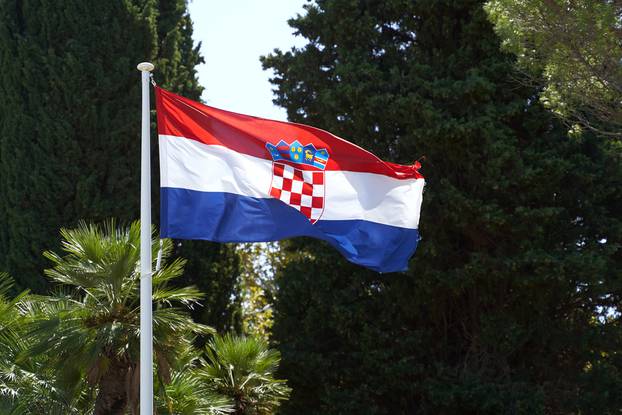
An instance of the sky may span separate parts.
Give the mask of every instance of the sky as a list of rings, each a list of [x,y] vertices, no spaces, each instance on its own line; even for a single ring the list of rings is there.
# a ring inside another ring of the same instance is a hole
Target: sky
[[[300,47],[305,44],[304,39],[293,35],[293,29],[286,24],[288,19],[304,12],[302,6],[305,0],[191,0],[189,7],[190,15],[194,23],[194,36],[195,43],[201,42],[201,51],[206,63],[197,67],[200,84],[205,88],[202,98],[208,105],[232,111],[271,119],[286,120],[285,110],[273,104],[272,86],[269,81],[273,71],[263,71],[258,57],[268,54],[276,48],[287,50],[294,46]]]

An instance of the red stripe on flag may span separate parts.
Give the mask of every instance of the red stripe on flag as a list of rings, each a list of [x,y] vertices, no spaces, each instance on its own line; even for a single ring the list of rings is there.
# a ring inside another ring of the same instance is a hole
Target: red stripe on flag
[[[159,135],[169,135],[191,139],[210,145],[221,145],[238,152],[272,161],[271,155],[266,148],[266,143],[277,144],[281,139],[290,144],[296,139],[302,145],[312,144],[318,149],[326,148],[330,157],[325,170],[340,170],[375,173],[401,179],[423,178],[417,166],[400,165],[383,161],[371,153],[326,131],[302,124],[290,123],[265,119],[231,112],[207,106],[172,93],[156,86],[156,102],[158,129]],[[296,168],[307,169],[314,169],[308,166],[301,165]]]

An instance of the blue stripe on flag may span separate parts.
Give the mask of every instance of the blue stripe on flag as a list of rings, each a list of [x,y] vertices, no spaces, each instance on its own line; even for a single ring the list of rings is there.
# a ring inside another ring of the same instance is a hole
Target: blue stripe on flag
[[[403,271],[407,269],[408,261],[416,249],[419,238],[418,230],[403,228],[361,220],[320,220],[312,225],[307,218],[295,209],[278,200],[271,198],[256,198],[221,192],[205,192],[176,188],[161,188],[161,236],[167,238],[208,240],[218,242],[243,242],[274,241],[297,236],[307,236],[325,240],[337,249],[351,262],[381,272]]]

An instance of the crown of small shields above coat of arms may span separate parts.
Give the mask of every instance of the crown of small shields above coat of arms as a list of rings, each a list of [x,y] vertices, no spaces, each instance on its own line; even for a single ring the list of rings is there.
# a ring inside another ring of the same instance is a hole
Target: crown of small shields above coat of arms
[[[326,169],[326,165],[329,158],[329,155],[326,149],[316,149],[313,144],[301,145],[297,140],[290,144],[289,144],[282,140],[275,145],[268,143],[267,142],[266,147],[270,153],[274,161],[288,161],[293,163],[312,166],[322,170]]]

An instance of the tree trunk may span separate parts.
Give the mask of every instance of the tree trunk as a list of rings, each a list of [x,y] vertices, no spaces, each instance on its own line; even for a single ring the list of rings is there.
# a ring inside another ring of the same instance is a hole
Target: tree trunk
[[[126,379],[129,369],[128,364],[115,359],[111,359],[109,368],[99,382],[99,392],[95,404],[94,415],[124,415],[126,410],[128,401],[126,383]]]

